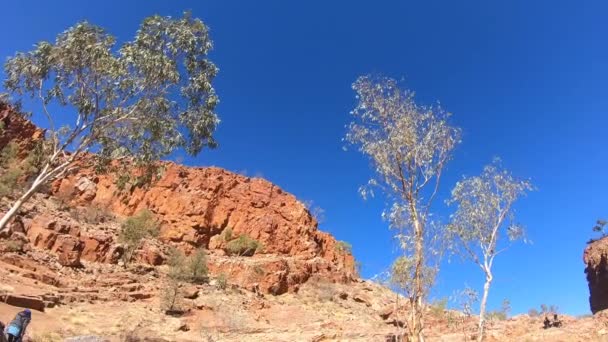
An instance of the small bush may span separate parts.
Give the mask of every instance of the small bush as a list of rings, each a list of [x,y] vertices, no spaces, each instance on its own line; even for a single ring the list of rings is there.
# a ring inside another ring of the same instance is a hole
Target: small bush
[[[131,260],[134,252],[140,245],[142,240],[149,237],[157,237],[159,234],[159,225],[150,211],[146,209],[134,216],[130,217],[123,223],[119,237],[119,241],[126,244],[126,248],[122,258],[126,266]]]
[[[206,262],[206,257],[203,249],[198,249],[195,253],[188,257],[185,256],[183,252],[175,248],[171,248],[169,254],[167,263],[169,267],[168,277],[177,281],[182,281],[196,283],[204,283],[208,281],[208,268]]]
[[[538,317],[539,315],[539,311],[534,308],[532,308],[528,310],[528,315],[531,317]]]
[[[18,241],[10,240],[12,241],[7,241],[5,244],[5,250],[6,252],[19,253],[23,251],[24,244],[22,241]]]
[[[206,261],[206,256],[204,250],[199,249],[192,255],[191,255],[188,261],[188,269],[189,273],[190,281],[196,283],[202,283],[208,281],[208,269]]]
[[[430,306],[430,310],[433,316],[443,316],[447,308],[448,298],[442,298],[442,299],[434,301]]]
[[[180,288],[180,284],[177,280],[173,279],[169,279],[167,283],[161,290],[161,308],[165,313],[170,314],[178,314],[183,312],[182,303],[182,296]]]
[[[352,254],[352,245],[349,243],[345,241],[338,241],[336,246],[336,250],[339,252],[348,254]]]
[[[231,239],[232,241],[232,232],[233,234],[232,228],[228,227],[223,230],[221,235],[222,235],[224,241],[229,242]]]
[[[228,242],[226,246],[226,251],[229,255],[248,256],[253,256],[256,252],[260,250],[262,246],[257,240],[253,239],[246,235],[242,235],[237,238]]]
[[[488,320],[500,321],[505,320],[507,319],[507,315],[504,312],[500,311],[489,311],[487,315]]]
[[[222,290],[225,290],[228,286],[228,282],[227,277],[225,273],[220,273],[217,278],[216,281],[217,287]]]

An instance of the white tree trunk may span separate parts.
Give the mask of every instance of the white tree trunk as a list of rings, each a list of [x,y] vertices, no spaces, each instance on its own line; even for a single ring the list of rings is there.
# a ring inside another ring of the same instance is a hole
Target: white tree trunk
[[[484,338],[485,330],[485,316],[487,301],[489,293],[490,286],[492,281],[492,275],[488,269],[486,272],[486,280],[484,286],[484,290],[482,298],[480,305],[479,324],[479,336],[478,341],[483,342]]]
[[[0,232],[5,230],[9,221],[13,218],[21,207],[38,189],[42,183],[37,180],[32,185],[29,190],[18,199],[15,202],[9,210],[0,220]]]

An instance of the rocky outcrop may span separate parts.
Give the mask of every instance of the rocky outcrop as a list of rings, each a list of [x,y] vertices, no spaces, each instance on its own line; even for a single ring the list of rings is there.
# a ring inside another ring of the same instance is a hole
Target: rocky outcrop
[[[23,115],[19,113],[3,102],[0,102],[0,150],[6,146],[11,141],[16,142],[19,146],[19,150],[23,153],[32,149],[36,143],[44,139],[44,130],[39,128],[26,119]]]
[[[608,237],[605,237],[589,243],[584,252],[583,259],[586,265],[585,273],[586,273],[590,294],[589,298],[590,308],[593,314],[603,310],[608,309]]]
[[[148,187],[128,186],[121,190],[116,186],[116,179],[109,175],[98,175],[87,168],[54,184],[53,193],[72,193],[71,201],[74,205],[99,207],[121,216],[132,215],[144,209],[152,211],[162,224],[159,240],[166,245],[175,245],[188,253],[197,248],[204,248],[222,257],[225,246],[225,237],[228,230],[233,237],[245,235],[259,242],[264,247],[250,260],[234,260],[210,266],[212,273],[225,273],[243,287],[259,286],[263,292],[278,294],[295,290],[313,274],[321,274],[334,281],[344,282],[355,278],[353,257],[338,247],[337,242],[331,235],[318,230],[317,223],[305,206],[292,195],[285,192],[274,184],[259,178],[249,178],[216,167],[202,168],[193,168],[165,162],[162,177]],[[87,237],[90,242],[85,242],[84,259],[97,261],[112,260],[112,240]],[[139,259],[152,264],[162,263],[161,255],[146,247]],[[259,281],[249,276],[252,267],[268,270]]]
[[[144,209],[150,210],[161,223],[161,234],[157,242],[147,241],[135,255],[138,261],[154,265],[163,264],[166,246],[175,246],[189,253],[198,248],[210,250],[209,267],[212,273],[228,275],[234,283],[247,288],[258,287],[262,292],[278,294],[295,290],[314,274],[332,281],[347,282],[356,277],[353,256],[341,249],[331,235],[318,230],[318,224],[309,211],[297,198],[264,179],[245,177],[217,167],[188,167],[164,161],[160,166],[160,179],[145,186],[139,186],[133,181],[119,183],[115,173],[99,174],[86,167],[79,168],[52,184],[49,194],[71,208],[96,208],[117,217],[113,222],[97,222],[94,226],[81,224],[79,220],[43,208],[20,215],[11,226],[12,231],[24,233],[33,246],[54,252],[63,266],[80,266],[80,259],[93,262],[117,263],[124,249],[117,242],[119,221]],[[10,140],[17,141],[22,149],[31,148],[36,141],[44,137],[45,132],[1,104],[0,117],[5,132],[0,140],[0,149]],[[225,256],[227,231],[232,237],[247,236],[263,245],[252,258]],[[86,156],[79,162],[87,166],[86,160],[95,156]]]

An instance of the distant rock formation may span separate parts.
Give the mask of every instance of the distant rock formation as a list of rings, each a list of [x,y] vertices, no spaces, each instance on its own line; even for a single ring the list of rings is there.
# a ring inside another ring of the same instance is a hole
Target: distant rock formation
[[[583,259],[586,265],[585,273],[586,273],[590,294],[589,301],[591,310],[594,314],[603,310],[608,309],[608,237],[604,237],[590,243],[585,249]]]

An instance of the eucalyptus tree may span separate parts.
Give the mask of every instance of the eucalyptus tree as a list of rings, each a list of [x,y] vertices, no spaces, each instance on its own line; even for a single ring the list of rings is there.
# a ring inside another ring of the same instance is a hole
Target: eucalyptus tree
[[[457,208],[448,227],[448,231],[461,248],[463,253],[482,269],[485,277],[484,289],[480,304],[479,325],[479,341],[484,340],[485,316],[486,308],[489,291],[493,278],[492,268],[496,256],[508,248],[509,244],[498,245],[502,235],[513,241],[524,238],[522,226],[515,222],[513,204],[533,188],[529,181],[517,179],[508,171],[502,168],[499,159],[495,159],[492,164],[486,166],[480,176],[465,178],[457,183],[447,204],[456,204]]]
[[[40,103],[48,126],[45,145],[45,160],[31,185],[0,220],[0,232],[24,203],[43,185],[61,177],[69,171],[81,166],[80,157],[87,152],[97,152],[94,165],[100,169],[114,159],[131,158],[138,165],[149,165],[180,147],[193,156],[206,147],[217,147],[213,135],[219,120],[214,110],[219,100],[211,84],[219,69],[207,58],[212,45],[208,29],[203,22],[187,13],[180,19],[157,16],[148,17],[141,24],[133,40],[117,48],[116,39],[103,29],[87,22],[81,22],[58,35],[54,43],[44,41],[38,43],[32,51],[17,54],[5,63],[5,88],[18,95],[29,95]]]
[[[352,112],[353,120],[349,125],[345,140],[370,159],[375,173],[368,183],[359,190],[364,198],[374,195],[374,189],[380,189],[390,204],[383,213],[383,218],[389,222],[390,227],[397,231],[396,237],[404,255],[395,268],[408,274],[399,275],[397,279],[411,279],[412,284],[408,288],[407,294],[411,310],[408,324],[409,336],[416,341],[423,340],[423,319],[424,299],[430,283],[426,276],[435,274],[428,269],[436,266],[430,264],[429,260],[436,251],[432,247],[433,238],[439,236],[433,232],[433,225],[430,219],[430,209],[438,191],[443,170],[460,138],[460,130],[449,125],[448,120],[450,114],[438,106],[425,106],[417,104],[412,91],[400,89],[397,82],[392,78],[362,76],[352,85],[357,95],[358,103]]]

